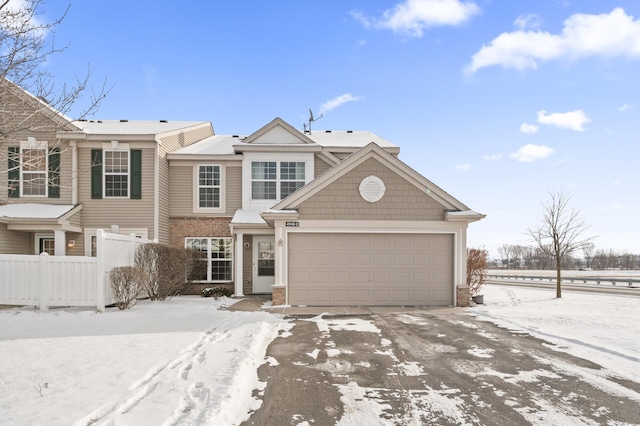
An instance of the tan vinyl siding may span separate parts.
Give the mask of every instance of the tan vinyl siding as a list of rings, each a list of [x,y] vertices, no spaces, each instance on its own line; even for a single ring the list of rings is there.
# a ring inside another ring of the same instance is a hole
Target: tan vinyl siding
[[[241,277],[242,281],[243,291],[244,294],[253,294],[253,287],[252,283],[253,277],[253,235],[244,235],[243,246],[243,277]],[[245,247],[248,242],[249,247]],[[238,279],[236,276],[236,280]]]
[[[204,126],[194,129],[180,132],[159,139],[165,152],[171,152],[182,147],[190,145],[203,139],[213,135],[211,126]]]
[[[170,168],[171,175],[169,184],[170,202],[170,216],[174,217],[181,216],[206,216],[210,217],[233,216],[236,210],[241,208],[242,204],[242,168],[239,162],[227,162],[204,161],[200,162],[194,162],[189,165],[172,165]],[[221,164],[225,169],[224,173],[225,177],[225,199],[226,211],[219,213],[193,213],[193,198],[194,184],[193,180],[194,168],[199,164]]]
[[[319,156],[315,156],[314,163],[314,178],[316,178],[331,168],[331,165],[318,157]]]
[[[442,221],[445,217],[444,207],[439,203],[375,159],[369,159],[301,204],[299,208],[300,219],[335,220],[397,220]],[[386,190],[382,199],[374,203],[367,202],[360,196],[359,185],[364,178],[373,174],[384,181]]]
[[[82,210],[81,210],[69,217],[68,220],[69,224],[73,226],[82,226]]]
[[[142,199],[134,200],[127,198],[120,199],[114,198],[91,199],[91,175],[90,170],[91,158],[91,148],[78,148],[78,161],[81,169],[79,175],[79,200],[83,205],[82,215],[84,228],[102,228],[108,230],[111,225],[118,225],[122,228],[147,228],[150,240],[158,237],[153,234],[154,228],[154,184],[155,150],[151,148],[142,148]],[[139,145],[131,144],[131,149],[140,149]]]
[[[66,254],[72,256],[85,256],[84,249],[84,235],[79,233],[75,233],[67,232],[66,237],[67,245],[72,239],[76,244],[72,247],[67,246],[67,250]]]
[[[32,250],[33,244],[29,244],[33,237],[32,233],[7,230],[7,224],[0,224],[0,254],[33,254]]]

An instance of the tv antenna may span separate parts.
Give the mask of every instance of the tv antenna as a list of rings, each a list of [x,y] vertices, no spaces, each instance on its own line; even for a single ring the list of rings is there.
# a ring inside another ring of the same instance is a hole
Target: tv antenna
[[[310,135],[311,133],[311,123],[312,123],[322,118],[324,114],[320,114],[320,116],[316,118],[315,119],[311,109],[309,109],[309,112],[310,116],[308,122],[308,131]],[[303,124],[304,129],[305,133],[307,131],[306,124],[306,123]]]

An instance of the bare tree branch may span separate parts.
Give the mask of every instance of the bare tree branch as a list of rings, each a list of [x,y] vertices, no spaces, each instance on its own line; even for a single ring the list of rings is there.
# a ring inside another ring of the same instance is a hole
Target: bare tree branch
[[[556,297],[561,299],[561,272],[563,260],[575,251],[580,250],[592,243],[595,237],[583,238],[582,234],[589,228],[581,218],[579,210],[569,207],[570,196],[561,191],[551,191],[547,202],[543,204],[543,216],[538,226],[528,227],[527,233],[542,252],[554,258],[557,274]]]

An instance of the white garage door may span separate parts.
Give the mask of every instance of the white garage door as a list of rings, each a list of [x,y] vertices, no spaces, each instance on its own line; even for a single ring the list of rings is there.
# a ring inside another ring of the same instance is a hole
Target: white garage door
[[[294,305],[324,306],[339,305],[419,305],[440,306],[453,304],[453,236],[449,234],[335,234],[313,233],[290,233],[288,237],[289,251],[289,304]]]

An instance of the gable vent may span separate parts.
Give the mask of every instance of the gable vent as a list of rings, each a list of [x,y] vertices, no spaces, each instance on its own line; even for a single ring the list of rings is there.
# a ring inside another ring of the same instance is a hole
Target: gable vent
[[[360,194],[364,200],[373,203],[379,201],[384,195],[386,188],[383,181],[379,177],[371,175],[362,180],[360,184],[359,189]]]

